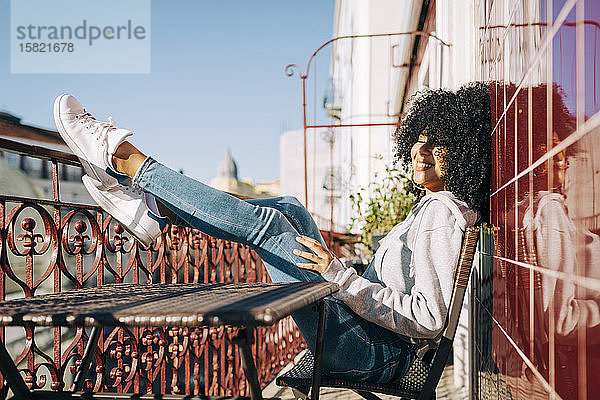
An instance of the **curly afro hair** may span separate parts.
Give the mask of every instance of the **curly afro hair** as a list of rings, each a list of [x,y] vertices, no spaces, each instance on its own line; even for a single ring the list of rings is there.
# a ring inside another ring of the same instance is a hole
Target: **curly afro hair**
[[[470,208],[478,213],[483,221],[487,221],[489,217],[489,203],[491,172],[491,119],[489,89],[485,83],[470,83],[455,91],[438,89],[419,92],[412,96],[410,108],[402,120],[394,135],[396,143],[396,161],[401,162],[407,171],[412,172],[411,148],[421,134],[426,134],[429,143],[435,146],[444,146],[448,149],[445,158],[447,165],[443,178],[447,190],[451,191],[457,198],[467,203]],[[422,196],[422,192],[417,195]]]

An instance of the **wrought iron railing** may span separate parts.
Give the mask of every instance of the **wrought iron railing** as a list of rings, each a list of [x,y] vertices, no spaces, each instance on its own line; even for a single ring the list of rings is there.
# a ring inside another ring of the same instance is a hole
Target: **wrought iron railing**
[[[51,161],[53,198],[44,200],[6,195],[6,190],[0,190],[0,299],[34,296],[39,293],[58,292],[114,282],[154,283],[175,282],[265,282],[269,279],[258,256],[246,246],[209,237],[198,231],[178,226],[169,226],[149,249],[133,240],[119,224],[97,206],[62,202],[60,198],[58,163],[80,166],[77,158],[70,154],[0,138],[0,150]],[[147,328],[108,328],[102,332],[95,358],[95,376],[85,384],[96,391],[180,393],[214,396],[249,394],[237,350],[230,340],[236,335],[237,328]],[[83,328],[11,328],[0,329],[0,338],[5,342],[29,386],[35,388],[43,387],[62,390],[68,387],[80,362],[88,332]],[[293,321],[288,317],[271,328],[257,328],[253,348],[260,381],[263,386],[306,345]],[[0,386],[0,398],[6,398],[7,386]]]

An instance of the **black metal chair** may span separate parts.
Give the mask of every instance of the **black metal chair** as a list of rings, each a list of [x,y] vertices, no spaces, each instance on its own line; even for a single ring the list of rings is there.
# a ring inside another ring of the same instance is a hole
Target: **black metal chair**
[[[325,387],[344,388],[353,390],[367,400],[375,400],[380,398],[373,393],[378,393],[396,396],[406,399],[415,399],[424,400],[435,399],[435,390],[438,384],[451,352],[466,289],[479,236],[479,227],[468,227],[464,236],[460,255],[457,265],[453,292],[444,329],[438,346],[429,363],[417,357],[406,374],[399,380],[384,384],[358,382],[321,375],[321,386]],[[307,398],[311,385],[313,358],[311,353],[307,352],[294,368],[277,378],[276,383],[280,386],[286,386],[291,387],[296,398]]]

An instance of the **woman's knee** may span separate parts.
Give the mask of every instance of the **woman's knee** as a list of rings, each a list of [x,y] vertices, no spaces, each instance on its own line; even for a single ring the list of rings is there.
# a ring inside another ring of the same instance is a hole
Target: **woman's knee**
[[[308,217],[312,218],[310,214],[303,204],[294,196],[282,196],[280,202],[283,205],[282,210],[287,217],[291,215],[296,216],[302,218],[308,218]]]
[[[255,226],[252,230],[248,240],[251,245],[259,247],[264,245],[265,242],[271,238],[290,233],[297,235],[295,227],[290,222],[282,210],[273,207],[255,206],[255,216],[261,221],[259,225]]]
[[[286,205],[287,206],[297,208],[295,207],[299,207],[304,208],[304,207],[300,201],[294,196],[291,196],[287,195],[285,196],[281,196],[279,202]]]

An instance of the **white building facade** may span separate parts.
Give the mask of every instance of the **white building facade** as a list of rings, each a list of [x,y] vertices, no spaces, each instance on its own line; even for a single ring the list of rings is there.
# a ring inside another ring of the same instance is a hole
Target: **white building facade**
[[[321,230],[330,230],[334,232],[343,233],[347,231],[347,221],[343,213],[346,209],[347,204],[342,194],[347,187],[351,171],[341,163],[342,150],[338,140],[340,134],[330,129],[312,129],[307,132],[307,189],[308,209]],[[294,196],[301,201],[305,199],[304,172],[304,133],[301,129],[284,132],[280,137],[280,188],[282,194]]]

